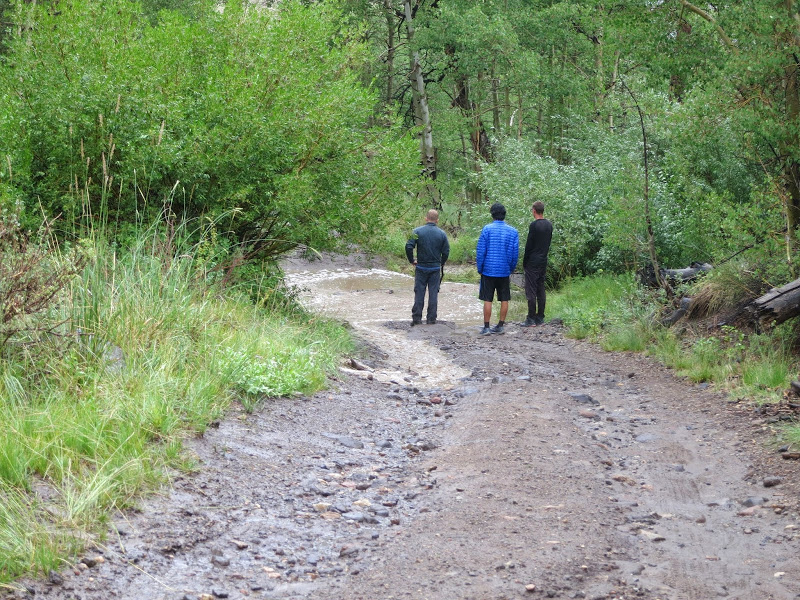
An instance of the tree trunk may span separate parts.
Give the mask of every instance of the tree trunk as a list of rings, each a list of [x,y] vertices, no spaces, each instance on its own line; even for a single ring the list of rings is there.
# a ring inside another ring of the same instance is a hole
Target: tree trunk
[[[392,103],[394,95],[394,60],[396,48],[395,47],[395,19],[394,10],[392,6],[392,0],[384,0],[384,4],[387,27],[387,58],[386,62],[387,72],[386,95],[386,103],[387,107]]]
[[[766,294],[752,301],[744,310],[762,327],[770,327],[800,315],[800,278],[779,288],[771,290]]]
[[[432,135],[432,129],[424,79],[418,52],[413,50],[411,61],[411,69],[410,76],[416,104],[415,113],[422,128],[420,139],[421,160],[423,169],[423,174],[431,179],[436,179],[436,159]],[[405,0],[404,4],[408,39],[410,46],[414,35],[414,30],[410,0]]]
[[[785,7],[788,13],[789,21],[793,26],[791,33],[786,41],[788,51],[785,58],[784,76],[786,99],[786,113],[787,131],[791,132],[782,153],[786,158],[786,164],[784,168],[784,177],[787,196],[785,201],[786,207],[787,229],[787,260],[791,263],[793,249],[797,228],[800,223],[800,166],[791,155],[791,150],[797,148],[800,138],[796,132],[800,113],[800,88],[798,58],[800,51],[800,24],[796,13],[794,0],[785,0]]]
[[[648,239],[648,246],[649,254],[656,278],[660,287],[662,287],[670,298],[674,295],[673,291],[669,283],[662,275],[659,268],[654,238],[654,234],[650,209],[649,194],[649,168],[647,135],[642,111],[633,93],[623,80],[623,85],[627,90],[638,112],[642,134],[643,146],[644,180],[643,195],[645,220]]]
[[[616,51],[615,56],[614,65],[612,75],[609,87],[609,91],[613,90],[616,85],[617,79],[618,81],[619,71],[620,58],[621,54],[620,51]],[[614,116],[613,111],[609,111],[609,130],[613,132],[615,126],[614,121]]]
[[[491,72],[491,84],[492,106],[494,136],[501,136],[501,123],[499,93],[499,83],[495,71],[495,61],[492,61]]]

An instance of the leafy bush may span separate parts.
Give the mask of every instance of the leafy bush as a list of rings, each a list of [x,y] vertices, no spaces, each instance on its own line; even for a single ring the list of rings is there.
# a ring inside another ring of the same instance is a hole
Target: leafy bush
[[[155,21],[142,18],[142,6],[127,0],[75,0],[54,11],[44,4],[18,2],[11,16],[17,24],[0,68],[0,83],[10,92],[0,99],[0,155],[8,158],[8,178],[29,202],[27,217],[39,213],[39,201],[47,214],[63,214],[70,235],[83,224],[105,222],[104,229],[127,243],[135,238],[137,227],[158,217],[165,207],[187,221],[201,216],[219,225],[219,233],[239,245],[242,257],[273,257],[301,243],[321,250],[363,240],[404,211],[413,193],[417,158],[414,141],[391,123],[370,127],[375,93],[361,85],[353,68],[365,58],[356,36],[342,30],[334,8],[325,3],[284,2],[269,11],[247,3],[227,3],[224,10],[192,10],[191,16],[165,9]]]

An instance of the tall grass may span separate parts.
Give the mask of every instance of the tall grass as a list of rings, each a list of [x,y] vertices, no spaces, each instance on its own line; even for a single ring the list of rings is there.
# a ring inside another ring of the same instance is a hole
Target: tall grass
[[[187,464],[181,442],[186,436],[203,430],[237,400],[249,411],[268,398],[313,391],[325,385],[325,376],[352,343],[342,328],[295,311],[290,315],[277,300],[260,307],[245,293],[211,287],[192,247],[173,237],[174,247],[165,249],[163,231],[156,228],[143,233],[128,252],[118,253],[101,241],[90,244],[91,261],[52,316],[65,321],[58,335],[49,338],[49,345],[9,344],[0,363],[0,504],[0,584],[28,572],[46,571],[79,545],[88,532],[102,535],[102,525],[110,511],[132,505],[140,495],[165,482],[165,468]]]
[[[787,322],[767,333],[755,335],[730,326],[722,326],[701,335],[686,329],[668,329],[659,324],[659,315],[663,312],[661,299],[658,294],[640,289],[630,275],[620,276],[599,275],[589,278],[572,280],[556,292],[548,295],[548,313],[563,319],[569,336],[594,341],[606,350],[647,352],[688,380],[696,383],[707,382],[738,396],[749,398],[756,402],[777,401],[793,377],[797,376],[800,365],[796,351],[797,327]],[[721,298],[719,280],[712,280],[711,285],[699,293],[704,310],[717,309],[730,298]],[[748,289],[744,282],[741,289]]]

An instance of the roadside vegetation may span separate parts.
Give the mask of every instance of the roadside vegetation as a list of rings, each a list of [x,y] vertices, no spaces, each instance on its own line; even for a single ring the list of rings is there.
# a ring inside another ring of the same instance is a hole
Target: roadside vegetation
[[[187,436],[201,435],[236,401],[248,412],[267,398],[309,393],[321,388],[343,352],[352,348],[348,333],[339,326],[303,313],[286,293],[274,286],[215,286],[214,262],[203,237],[199,244],[187,245],[187,227],[155,226],[138,234],[128,250],[120,253],[101,239],[87,239],[73,252],[56,252],[46,240],[19,241],[14,247],[0,246],[2,360],[0,364],[0,418],[4,425],[0,434],[0,584],[29,571],[45,573],[63,567],[63,558],[101,536],[110,513],[131,506],[139,496],[167,482],[169,469],[192,469],[192,459],[183,446]],[[15,259],[21,252],[42,259],[23,263]],[[51,272],[76,273],[76,277],[51,278]],[[30,300],[44,297],[48,300],[33,306]]]
[[[800,370],[800,358],[797,345],[798,325],[789,321],[760,334],[749,325],[725,320],[727,316],[735,316],[737,307],[732,298],[720,298],[712,313],[691,319],[685,318],[669,328],[660,322],[669,313],[662,293],[640,286],[630,274],[622,275],[599,275],[567,281],[562,287],[548,296],[548,311],[552,317],[562,318],[569,337],[593,341],[608,351],[643,352],[653,356],[680,376],[696,383],[707,383],[729,393],[732,397],[760,404],[780,401]],[[698,295],[730,292],[731,271],[713,274],[685,291]],[[787,431],[787,436],[796,439],[799,431],[795,428]]]

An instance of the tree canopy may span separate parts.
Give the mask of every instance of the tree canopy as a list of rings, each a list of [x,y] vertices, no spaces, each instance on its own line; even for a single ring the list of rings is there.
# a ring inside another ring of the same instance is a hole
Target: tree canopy
[[[634,268],[650,261],[644,213],[650,209],[656,254],[673,267],[753,252],[769,258],[764,277],[784,277],[796,271],[796,231],[800,217],[800,91],[797,56],[800,16],[796,3],[759,0],[712,5],[673,0],[655,3],[589,0],[280,0],[261,4],[165,1],[77,0],[68,4],[5,0],[1,80],[7,91],[0,105],[0,196],[7,212],[21,202],[27,221],[60,214],[65,233],[100,214],[123,235],[128,227],[167,209],[182,217],[207,219],[246,254],[273,256],[299,244],[322,248],[363,240],[424,203],[439,207],[445,225],[458,234],[474,235],[494,200],[507,203],[509,221],[524,230],[532,201],[542,199],[556,225],[553,267],[557,276]]]

